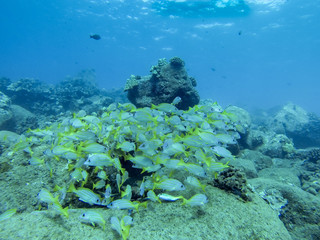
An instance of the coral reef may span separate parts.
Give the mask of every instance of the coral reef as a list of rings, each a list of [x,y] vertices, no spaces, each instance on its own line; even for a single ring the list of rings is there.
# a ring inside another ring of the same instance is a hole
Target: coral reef
[[[110,105],[113,102],[123,102],[127,101],[125,95],[120,90],[111,90],[107,91],[103,89],[98,88],[95,82],[95,74],[93,70],[83,70],[74,77],[69,77],[55,85],[50,85],[35,79],[22,79],[16,82],[12,82],[6,78],[0,78],[0,91],[2,91],[11,98],[12,104],[18,105],[24,108],[34,114],[50,116],[60,114],[69,111],[78,111],[82,109],[86,110],[89,113],[99,111],[102,107]]]
[[[240,197],[244,200],[246,201],[250,201],[252,199],[251,198],[248,194],[247,182],[245,174],[238,169],[234,167],[230,166],[230,167],[224,170],[213,180],[213,184],[214,186],[227,191],[231,192],[236,195]]]
[[[7,87],[13,82],[8,78],[3,77],[1,78],[0,79],[0,91],[1,91],[6,94],[7,94]]]
[[[85,110],[88,113],[97,112],[101,112],[103,107],[109,106],[112,102],[127,102],[126,97],[122,90],[113,89],[108,91],[98,88],[95,83],[95,75],[93,70],[83,70],[76,76],[67,78],[56,85],[49,85],[36,79],[20,79],[19,81],[13,82],[6,78],[0,78],[0,91],[0,129],[13,131],[21,134],[29,128],[35,128],[45,126],[44,122],[51,122],[68,113],[68,111],[72,112],[81,110]]]
[[[55,89],[55,95],[60,96],[56,98],[61,106],[62,106],[64,111],[67,109],[74,110],[81,108],[84,104],[85,99],[100,94],[100,90],[97,87],[95,83],[95,72],[92,70],[84,70],[74,77],[70,77],[58,83]]]
[[[200,98],[198,93],[195,89],[196,83],[195,79],[188,76],[184,66],[184,61],[178,57],[174,57],[168,62],[164,59],[160,59],[157,65],[151,67],[151,75],[147,76],[139,76],[131,75],[127,81],[124,90],[127,91],[128,98],[136,107],[151,107],[152,104],[157,105],[161,103],[171,103],[176,97],[180,97],[181,101],[176,106],[180,109],[185,110],[199,103]]]

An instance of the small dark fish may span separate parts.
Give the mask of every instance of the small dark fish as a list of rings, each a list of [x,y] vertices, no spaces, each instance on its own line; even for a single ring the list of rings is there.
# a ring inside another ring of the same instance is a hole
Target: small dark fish
[[[216,70],[215,68],[211,68],[211,69],[214,73]]]
[[[92,38],[96,40],[100,40],[101,38],[102,37],[98,34],[94,34],[89,36],[91,37],[89,38]]]
[[[242,33],[241,29],[238,33],[238,35],[241,35]]]

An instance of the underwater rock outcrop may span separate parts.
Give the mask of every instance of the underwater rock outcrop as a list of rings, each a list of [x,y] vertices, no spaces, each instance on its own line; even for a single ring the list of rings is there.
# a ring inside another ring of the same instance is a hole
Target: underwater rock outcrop
[[[43,116],[37,116],[37,115],[18,105],[13,105],[12,103],[11,108],[12,114],[12,118],[3,125],[4,129],[20,134],[24,133],[27,129],[34,129],[38,127],[39,125],[39,121],[40,123],[43,118]]]
[[[127,81],[124,89],[128,94],[128,99],[137,107],[151,107],[152,104],[157,105],[163,103],[171,103],[176,97],[180,97],[181,101],[176,106],[180,109],[185,110],[199,103],[200,98],[198,93],[195,88],[196,86],[196,80],[188,75],[184,67],[185,63],[181,58],[175,57],[170,59],[169,63],[164,59],[159,59],[158,64],[150,68],[151,75],[145,76],[131,75]]]
[[[0,129],[2,125],[12,117],[12,113],[10,109],[10,105],[11,101],[9,97],[4,94],[5,93],[0,92]]]
[[[316,114],[309,113],[301,107],[291,103],[286,105],[279,111],[276,114],[270,121],[268,125],[272,129],[277,133],[281,133],[284,134],[293,140],[295,147],[299,148],[314,147],[320,147],[320,118],[315,115]]]
[[[4,93],[0,92],[0,130],[7,130],[15,132],[20,134],[27,130],[29,128],[35,128],[38,126],[37,123],[38,118],[33,114],[27,110],[20,106],[11,103],[11,99],[6,95]],[[0,139],[0,144],[1,142],[1,137]]]
[[[301,189],[300,187],[293,184],[289,184],[285,181],[280,181],[269,178],[257,178],[255,179],[249,179],[249,184],[253,186],[256,192],[268,202],[271,207],[278,213],[281,220],[290,232],[292,239],[319,239],[320,233],[318,224],[320,219],[319,212],[315,209],[319,209],[320,205],[319,198]],[[283,172],[289,172],[287,170]]]
[[[89,113],[98,111],[102,108],[107,106],[114,102],[123,102],[127,100],[124,94],[119,90],[115,90],[107,91],[96,86],[94,70],[83,70],[74,77],[69,77],[55,85],[51,85],[36,79],[21,79],[15,82],[11,82],[8,78],[0,78],[0,91],[7,95],[11,100],[12,104],[18,105],[24,108],[34,114],[56,116],[59,114],[69,111],[75,111],[84,110]]]
[[[284,158],[285,156],[294,152],[294,145],[293,143],[286,135],[282,134],[274,134],[272,132],[266,133],[264,139],[264,144],[258,148],[257,149],[264,154],[273,158]]]
[[[7,95],[8,95],[7,88],[12,82],[9,78],[3,77],[1,77],[0,80],[0,91]]]
[[[55,106],[55,102],[54,89],[53,85],[47,84],[36,79],[32,79],[24,78],[26,79],[21,79],[15,82],[11,82],[10,84],[6,86],[4,90],[11,99],[13,104],[18,105],[34,113],[47,113],[49,108],[50,109]]]
[[[21,133],[25,131],[29,128],[36,128],[46,122],[51,122],[62,116],[68,111],[75,112],[80,110],[84,110],[89,113],[102,111],[103,107],[109,106],[112,102],[127,102],[125,94],[122,89],[114,89],[107,91],[96,86],[94,70],[83,70],[74,77],[69,77],[55,85],[51,85],[36,79],[31,79],[25,78],[14,82],[7,78],[0,78],[0,130],[7,130]]]
[[[84,104],[85,99],[97,95],[99,95],[100,91],[97,87],[95,80],[95,74],[94,70],[83,70],[76,76],[67,78],[58,84],[55,89],[58,100],[63,109],[72,109],[72,110],[81,108]]]

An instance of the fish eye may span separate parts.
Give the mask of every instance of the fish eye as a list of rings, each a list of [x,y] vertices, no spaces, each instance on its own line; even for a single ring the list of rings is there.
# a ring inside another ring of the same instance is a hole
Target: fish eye
[[[98,199],[96,199],[96,202],[99,203],[101,201]]]
[[[83,212],[82,217],[85,217],[85,213],[84,214]]]

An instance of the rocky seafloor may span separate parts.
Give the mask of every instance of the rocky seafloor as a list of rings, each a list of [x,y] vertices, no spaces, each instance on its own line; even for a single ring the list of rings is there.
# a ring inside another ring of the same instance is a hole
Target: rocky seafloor
[[[182,206],[178,203],[150,203],[147,208],[134,213],[134,223],[130,230],[129,239],[292,239],[320,239],[320,119],[315,115],[292,103],[270,111],[259,111],[252,113],[235,106],[230,109],[239,117],[245,129],[237,143],[229,149],[236,157],[228,163],[233,167],[221,173],[217,180],[207,186],[206,191],[209,201],[205,206],[191,207]],[[107,224],[105,229],[79,222],[79,215],[86,207],[82,209],[70,207],[68,219],[45,210],[38,211],[37,195],[41,189],[52,182],[49,172],[45,167],[36,167],[28,164],[26,154],[22,151],[14,155],[10,155],[14,142],[7,138],[7,131],[20,135],[30,129],[43,128],[80,110],[84,110],[89,114],[103,112],[106,107],[115,102],[124,103],[128,101],[122,89],[108,91],[99,89],[95,84],[91,71],[83,71],[78,76],[64,80],[56,85],[49,85],[35,79],[23,79],[13,82],[6,78],[0,79],[0,187],[1,191],[0,206],[0,213],[15,207],[18,213],[0,223],[0,239],[121,239]],[[113,216],[120,216],[124,213],[100,207],[95,210],[101,212],[107,221]],[[242,191],[246,191],[244,200]],[[57,167],[64,167],[58,163]],[[40,145],[38,151],[42,151]]]

